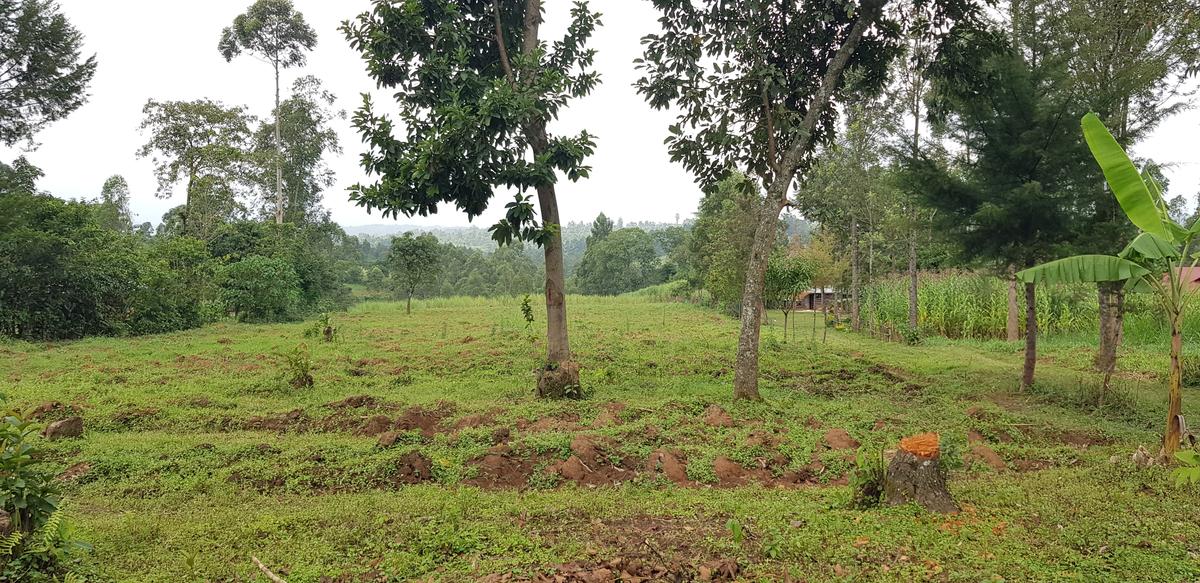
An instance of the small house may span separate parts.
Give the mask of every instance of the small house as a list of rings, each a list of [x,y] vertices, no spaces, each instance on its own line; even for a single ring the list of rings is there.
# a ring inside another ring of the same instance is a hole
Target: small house
[[[799,295],[796,301],[795,309],[802,310],[822,311],[827,305],[832,307],[833,303],[837,301],[837,294],[833,288],[813,288]]]

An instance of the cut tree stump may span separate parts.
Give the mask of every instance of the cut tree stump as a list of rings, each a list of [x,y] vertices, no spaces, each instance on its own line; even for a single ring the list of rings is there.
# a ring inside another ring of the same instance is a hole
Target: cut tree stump
[[[915,503],[930,511],[942,513],[958,512],[960,508],[953,499],[947,487],[945,470],[940,463],[939,437],[935,432],[910,437],[901,440],[899,449],[889,464],[884,481],[884,500],[889,505]]]

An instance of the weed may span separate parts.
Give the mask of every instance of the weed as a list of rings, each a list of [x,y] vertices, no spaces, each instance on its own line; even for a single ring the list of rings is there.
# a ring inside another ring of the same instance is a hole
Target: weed
[[[851,508],[865,509],[878,506],[882,501],[886,471],[886,466],[882,450],[870,451],[861,448],[857,453],[855,466],[850,474],[849,479],[852,496],[850,503]]]
[[[1176,452],[1175,456],[1182,465],[1171,472],[1176,484],[1181,487],[1200,484],[1200,452],[1193,450]]]
[[[296,389],[313,387],[314,380],[311,374],[312,368],[312,361],[310,352],[306,344],[301,344],[293,350],[282,355],[285,365],[283,374],[287,384]]]
[[[338,328],[327,311],[320,314],[315,322],[303,332],[306,338],[320,338],[323,342],[332,343],[337,339]]]
[[[533,312],[531,296],[527,294],[525,295],[521,304],[520,308],[527,330],[532,330],[532,326],[534,322],[534,314]]]

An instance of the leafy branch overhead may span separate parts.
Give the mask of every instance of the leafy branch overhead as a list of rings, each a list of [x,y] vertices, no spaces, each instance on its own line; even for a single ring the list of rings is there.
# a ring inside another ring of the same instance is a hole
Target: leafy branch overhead
[[[391,217],[435,214],[441,204],[451,204],[472,219],[484,212],[498,188],[526,190],[556,183],[558,172],[573,181],[587,177],[590,169],[584,162],[594,151],[594,137],[585,130],[573,136],[554,136],[544,128],[572,98],[587,95],[600,81],[593,67],[595,52],[586,45],[599,22],[599,15],[589,10],[586,2],[575,2],[570,25],[562,39],[547,44],[527,35],[529,23],[525,2],[462,2],[409,0],[402,2],[377,2],[373,9],[341,27],[354,49],[364,54],[369,71],[381,87],[395,90],[399,106],[398,123],[378,112],[368,95],[352,120],[367,146],[361,164],[377,182],[352,186],[350,198],[359,205]],[[539,224],[529,198],[521,195],[509,205],[505,220],[492,228],[495,240],[504,243],[520,240],[543,243],[550,225]]]

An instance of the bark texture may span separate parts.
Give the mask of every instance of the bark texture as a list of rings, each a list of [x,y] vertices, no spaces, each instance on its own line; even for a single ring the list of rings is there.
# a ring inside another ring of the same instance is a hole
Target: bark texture
[[[1018,308],[1018,284],[1014,276],[1010,274],[1008,284],[1008,300],[1007,323],[1007,340],[1010,342],[1016,342],[1020,337]]]
[[[918,297],[919,283],[917,265],[917,243],[916,230],[914,229],[910,235],[909,241],[908,258],[909,295],[908,300],[908,322],[911,330],[917,330],[919,325],[919,301]]]
[[[957,512],[961,510],[949,492],[946,481],[946,473],[939,462],[938,457],[925,457],[900,449],[892,459],[887,469],[884,486],[884,499],[887,505],[898,505],[915,503],[932,512],[945,513]]]
[[[1169,460],[1173,460],[1174,453],[1178,451],[1181,442],[1184,423],[1182,416],[1182,337],[1181,331],[1182,316],[1174,313],[1171,317],[1171,338],[1167,428],[1164,436],[1163,451],[1163,456]]]
[[[1021,383],[1021,391],[1026,391],[1032,387],[1034,380],[1037,356],[1037,346],[1038,328],[1036,304],[1036,283],[1025,283],[1026,325],[1024,365]]]
[[[1123,282],[1102,282],[1097,284],[1099,305],[1099,348],[1095,360],[1096,370],[1110,375],[1114,370],[1117,359],[1117,353],[1123,338],[1124,292]]]

